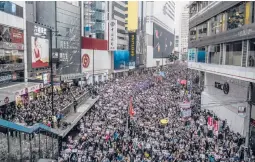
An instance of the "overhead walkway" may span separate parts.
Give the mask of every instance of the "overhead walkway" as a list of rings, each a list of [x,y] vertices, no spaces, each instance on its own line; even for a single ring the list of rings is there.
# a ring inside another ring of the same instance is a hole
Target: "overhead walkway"
[[[37,161],[44,159],[57,159],[58,157],[59,151],[62,145],[61,141],[63,137],[65,137],[68,133],[77,123],[84,115],[95,103],[100,97],[92,98],[91,97],[84,101],[86,102],[81,102],[78,107],[76,112],[70,112],[63,120],[71,124],[64,129],[54,129],[46,126],[42,124],[36,124],[31,127],[20,125],[15,123],[0,119],[0,162]]]

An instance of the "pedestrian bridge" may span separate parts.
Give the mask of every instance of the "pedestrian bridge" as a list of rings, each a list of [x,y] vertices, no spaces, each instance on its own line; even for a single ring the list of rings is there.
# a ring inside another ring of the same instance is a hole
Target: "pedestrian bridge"
[[[77,107],[77,112],[72,112],[68,114],[66,118],[62,119],[66,122],[70,123],[70,125],[64,129],[58,128],[60,129],[54,129],[42,124],[36,124],[30,127],[8,121],[0,119],[0,146],[3,146],[0,150],[0,161],[27,161],[25,160],[33,161],[37,161],[42,158],[47,159],[57,159],[58,157],[59,151],[62,145],[62,138],[66,136],[68,133],[78,122],[85,114],[96,102],[100,97],[93,98],[89,97],[84,103],[80,104],[78,108]]]

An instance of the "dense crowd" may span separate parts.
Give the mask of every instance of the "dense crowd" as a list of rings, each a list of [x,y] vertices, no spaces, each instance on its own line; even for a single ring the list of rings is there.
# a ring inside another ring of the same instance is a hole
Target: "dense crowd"
[[[36,123],[42,123],[50,127],[56,127],[59,120],[63,118],[64,114],[60,111],[64,108],[65,108],[74,102],[74,100],[78,98],[88,91],[87,88],[82,87],[78,86],[68,86],[64,88],[63,87],[61,91],[57,89],[54,91],[53,102],[53,110],[52,107],[52,97],[51,92],[43,93],[44,94],[39,96],[39,95],[32,100],[29,101],[28,97],[26,97],[28,98],[23,100],[23,105],[16,105],[18,106],[11,104],[7,105],[7,109],[5,105],[0,113],[0,117],[7,120],[16,122],[17,123],[23,123],[29,126],[30,126]]]
[[[200,109],[201,90],[197,83],[197,73],[193,71],[188,71],[186,67],[182,65],[163,67],[163,70],[165,75],[163,79],[159,79],[153,76],[158,70],[151,70],[138,74],[118,79],[101,86],[99,92],[100,98],[98,102],[82,119],[79,123],[74,134],[69,136],[64,143],[59,161],[106,162],[126,161],[137,162],[161,162],[165,161],[172,162],[223,162],[242,161],[244,154],[244,148],[243,150],[244,139],[238,134],[231,132],[226,123],[221,126],[221,130],[218,135],[214,135],[211,130],[207,125],[207,117],[212,113]],[[190,102],[192,110],[191,116],[185,118],[181,116],[180,102]],[[180,79],[188,79],[187,87],[180,84]],[[135,113],[131,117],[129,109],[133,107]],[[168,123],[164,124],[160,122],[163,119],[167,119]]]

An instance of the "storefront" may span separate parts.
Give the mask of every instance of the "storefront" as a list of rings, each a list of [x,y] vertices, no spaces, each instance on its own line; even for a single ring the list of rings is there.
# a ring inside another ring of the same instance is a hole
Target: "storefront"
[[[0,25],[3,34],[0,33],[1,37],[0,42],[0,87],[3,87],[14,84],[11,82],[23,82],[24,80],[24,35],[23,30],[18,29],[11,27],[3,25]]]
[[[77,86],[81,86],[83,85],[85,80],[87,80],[86,75],[86,74],[77,73],[75,74],[71,74],[61,75],[60,79],[61,83],[61,85],[65,83],[73,84],[73,85]]]

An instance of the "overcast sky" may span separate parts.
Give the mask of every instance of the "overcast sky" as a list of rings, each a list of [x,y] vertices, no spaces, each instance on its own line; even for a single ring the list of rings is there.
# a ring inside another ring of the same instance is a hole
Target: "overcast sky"
[[[180,31],[181,15],[182,12],[185,5],[186,5],[190,2],[188,1],[174,1],[175,3],[175,35],[179,35]]]

